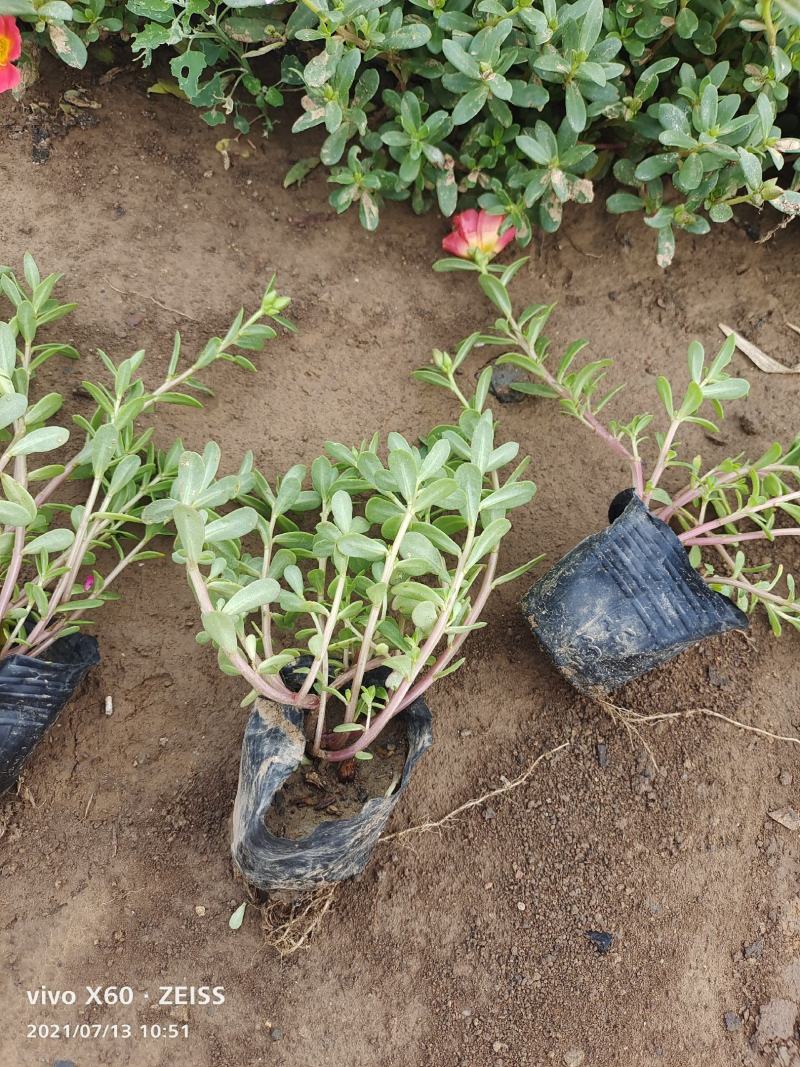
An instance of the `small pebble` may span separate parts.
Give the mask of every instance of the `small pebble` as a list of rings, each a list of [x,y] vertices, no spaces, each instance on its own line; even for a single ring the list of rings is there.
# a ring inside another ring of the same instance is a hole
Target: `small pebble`
[[[512,365],[503,365],[499,366],[495,364],[492,369],[490,389],[493,395],[503,404],[516,403],[526,400],[524,394],[512,388],[512,383],[527,382],[529,378],[525,371]]]
[[[283,1030],[279,1028],[272,1028],[270,1036],[271,1036],[271,1040],[276,1042],[281,1040],[283,1037]]]
[[[195,911],[197,915],[202,917],[206,914],[206,910],[205,906],[201,905],[195,905]]]
[[[735,1012],[729,1011],[724,1014],[723,1018],[725,1029],[729,1032],[734,1032],[741,1028],[741,1017]]]
[[[517,902],[517,908],[520,912],[524,912],[526,908],[526,904],[522,901],[518,901],[520,902]]]
[[[580,1067],[585,1061],[585,1052],[581,1049],[575,1048],[567,1051],[563,1057],[563,1061],[566,1067]]]
[[[594,946],[600,954],[605,954],[609,952],[613,944],[613,935],[603,931],[590,930],[585,932],[585,936]]]
[[[707,676],[709,684],[720,689],[726,689],[731,685],[731,681],[730,677],[716,670],[713,666],[709,665],[707,669]]]
[[[743,950],[743,955],[745,959],[759,959],[763,955],[764,943],[763,939],[759,939],[745,946]]]

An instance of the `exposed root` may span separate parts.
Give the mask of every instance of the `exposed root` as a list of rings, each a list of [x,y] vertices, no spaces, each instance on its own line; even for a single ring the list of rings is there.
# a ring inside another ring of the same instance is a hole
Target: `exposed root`
[[[338,883],[322,886],[290,901],[274,898],[266,902],[261,908],[262,927],[266,944],[275,949],[282,958],[286,958],[308,945],[333,903]]]
[[[399,839],[411,834],[422,833],[437,829],[469,810],[483,804],[490,799],[507,793],[523,785],[533,774],[540,763],[544,760],[548,760],[556,754],[569,746],[572,742],[566,741],[560,745],[539,755],[519,777],[476,798],[471,799],[436,821],[427,821],[384,836],[380,839],[381,843]]]
[[[127,296],[134,296],[143,299],[149,300],[162,309],[170,313],[184,318],[190,321],[197,322],[196,318],[185,312],[167,305],[150,295],[133,290],[124,290],[117,287],[112,282],[106,282],[111,289],[120,295]]]
[[[614,704],[603,697],[595,697],[596,702],[611,718],[616,725],[622,725],[627,731],[632,749],[634,746],[633,741],[634,735],[647,753],[656,771],[660,769],[652,751],[638,725],[644,718],[639,714]]]
[[[658,766],[651,750],[644,738],[640,727],[652,724],[701,716],[717,719],[744,731],[753,733],[771,740],[800,745],[800,737],[783,735],[746,723],[708,708],[694,708],[671,712],[661,712],[645,715],[618,706],[603,698],[598,698],[598,703],[612,718],[615,722],[621,722],[630,734],[636,734],[648,753],[656,770]]]

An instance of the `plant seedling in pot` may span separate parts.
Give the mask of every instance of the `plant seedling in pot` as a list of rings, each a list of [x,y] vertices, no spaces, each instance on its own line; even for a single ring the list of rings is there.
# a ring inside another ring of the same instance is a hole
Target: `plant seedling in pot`
[[[140,350],[118,364],[100,351],[107,382],[82,382],[95,408],[89,414],[72,416],[79,440],[74,446],[62,412],[63,396],[55,391],[36,397],[33,393],[41,367],[56,357],[79,359],[79,353],[68,343],[41,340],[42,330],[70,313],[76,305],[60,303],[53,295],[60,276],[42,277],[32,257],[26,255],[22,279],[0,267],[0,289],[13,314],[0,322],[0,556],[0,793],[14,783],[25,759],[69,698],[87,670],[99,660],[96,640],[82,633],[95,610],[116,597],[115,584],[126,567],[161,555],[151,545],[163,528],[143,523],[142,510],[147,503],[165,494],[174,479],[182,445],[161,452],[153,442],[154,426],[142,427],[141,420],[166,404],[201,407],[196,394],[210,391],[199,380],[204,370],[220,360],[252,369],[252,363],[236,349],[257,349],[276,332],[266,321],[283,322],[279,314],[288,301],[269,286],[258,312],[246,319],[241,311],[224,338],[213,338],[194,359],[184,359],[178,334],[164,378],[157,387],[148,387],[139,374],[146,354]],[[71,503],[63,502],[60,493],[67,492]]]
[[[384,451],[377,437],[354,447],[331,442],[309,468],[294,466],[272,484],[246,458],[237,475],[218,478],[219,448],[209,443],[203,455],[184,452],[169,497],[148,506],[144,516],[159,525],[173,519],[177,532],[174,560],[185,567],[201,613],[200,643],[215,645],[222,670],[241,677],[251,689],[243,704],[257,702],[245,732],[233,834],[233,857],[247,880],[264,889],[303,889],[360,872],[418,758],[431,743],[430,714],[423,698],[433,683],[460,667],[465,638],[484,625],[480,615],[493,588],[526,570],[498,575],[499,546],[510,527],[509,512],[531,501],[536,486],[522,477],[528,461],[511,468],[519,448],[514,442],[496,443],[493,417],[484,407],[490,378],[485,374],[455,424],[438,426],[416,445],[398,433],[389,433]],[[351,818],[321,822],[302,840],[285,839],[267,829],[265,820],[278,791],[304,759],[317,761],[316,785],[326,766],[338,765],[350,779],[356,766],[380,757],[379,737],[401,715],[408,755],[387,795],[367,800]]]
[[[629,465],[633,488],[616,496],[609,511],[610,527],[580,543],[529,591],[522,606],[535,635],[558,667],[579,688],[611,691],[707,636],[748,626],[748,615],[757,609],[764,610],[776,636],[786,625],[800,630],[800,604],[795,581],[776,556],[783,539],[800,535],[800,437],[786,448],[776,443],[755,459],[739,453],[707,469],[700,457],[681,454],[680,437],[685,427],[696,426],[716,434],[725,403],[746,397],[749,382],[728,373],[736,342],[731,336],[711,361],[696,340],[688,348],[688,379],[681,396],[665,376],[657,380],[657,393],[665,414],[650,440],[645,433],[656,421],[649,411],[625,421],[603,421],[601,414],[623,387],[607,388],[604,380],[613,360],[578,361],[586,341],[572,343],[558,360],[552,358],[543,331],[554,306],[535,304],[515,313],[508,287],[525,260],[501,268],[478,246],[453,248],[452,238],[444,241],[457,255],[437,262],[435,269],[476,271],[482,290],[500,314],[491,330],[472,336],[459,355],[459,363],[475,345],[493,345],[503,350],[496,363],[525,371],[530,379],[510,385],[521,393],[558,401],[563,412],[583,424]],[[681,472],[682,487],[669,492],[663,482],[673,472]]]

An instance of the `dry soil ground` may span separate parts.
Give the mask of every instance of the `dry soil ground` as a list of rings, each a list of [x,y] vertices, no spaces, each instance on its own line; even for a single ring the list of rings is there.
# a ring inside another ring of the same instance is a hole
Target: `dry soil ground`
[[[647,732],[657,772],[639,742],[568,688],[534,647],[515,604],[522,588],[504,585],[462,671],[439,685],[432,697],[437,737],[395,819],[395,828],[437,815],[519,773],[537,754],[567,739],[573,743],[523,788],[435,833],[381,846],[364,876],[343,888],[311,948],[283,964],[265,944],[256,907],[235,934],[226,921],[243,896],[228,861],[228,830],[243,722],[242,690],[194,640],[196,611],[182,575],[168,560],[128,574],[99,631],[103,662],[32,761],[20,792],[0,805],[0,936],[2,1007],[0,1065],[24,1067],[71,1060],[77,1067],[548,1067],[721,1067],[800,1064],[795,1025],[800,997],[800,894],[797,837],[768,818],[767,811],[797,802],[797,749],[698,718]],[[282,175],[310,146],[282,133],[225,172],[213,132],[176,99],[146,96],[143,76],[126,71],[108,85],[52,67],[22,105],[0,103],[2,261],[17,265],[28,248],[80,304],[69,328],[94,372],[97,346],[121,356],[145,345],[160,367],[177,327],[192,346],[223,327],[241,302],[252,305],[273,270],[291,297],[299,333],[271,345],[255,378],[219,370],[205,415],[182,410],[164,419],[162,441],[179,432],[192,447],[215,435],[231,467],[248,447],[268,473],[314,457],[324,442],[398,429],[412,435],[452,414],[441,394],[409,378],[433,346],[450,347],[488,316],[467,278],[430,272],[444,224],[390,207],[376,236],[326,210],[324,175],[315,175],[297,192],[282,189]],[[631,218],[613,219],[599,206],[570,214],[561,233],[536,245],[515,289],[530,301],[559,301],[551,332],[557,346],[588,335],[593,355],[615,355],[631,411],[653,406],[656,374],[682,376],[688,339],[719,345],[718,322],[729,322],[786,364],[800,362],[800,339],[783,324],[797,318],[800,248],[796,229],[760,246],[733,224],[700,239],[684,238],[668,274],[656,267],[651,233]],[[774,641],[759,621],[751,633],[709,642],[620,694],[619,702],[641,713],[709,707],[783,734],[800,729],[798,635]],[[552,560],[603,523],[607,501],[625,482],[621,465],[543,401],[502,408],[501,434],[532,454],[540,492],[507,541],[508,564],[545,551]],[[763,375],[737,356],[736,365],[753,379],[752,399],[730,416],[720,440],[696,439],[710,462],[743,448],[752,453],[797,431],[798,379]],[[189,1022],[188,1039],[29,1040],[28,1023]],[[102,983],[134,987],[133,1008],[32,1008],[26,992],[41,986],[77,991]],[[224,985],[223,1006],[157,1007],[159,985]],[[57,105],[62,90],[81,82],[102,106],[66,131]],[[50,374],[70,399],[87,370],[71,365]],[[613,949],[602,956],[584,936],[590,928],[614,934]]]

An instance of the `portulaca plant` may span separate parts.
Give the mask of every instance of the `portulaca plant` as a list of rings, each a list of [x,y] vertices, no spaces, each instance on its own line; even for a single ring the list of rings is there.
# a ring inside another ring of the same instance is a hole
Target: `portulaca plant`
[[[489,345],[503,350],[496,364],[514,366],[528,373],[530,380],[513,383],[511,388],[525,394],[560,402],[561,410],[596,434],[611,451],[626,461],[635,491],[661,520],[674,523],[694,565],[712,588],[729,596],[746,613],[762,606],[776,635],[780,635],[784,623],[800,630],[800,601],[795,580],[774,552],[781,539],[800,536],[800,435],[787,447],[775,442],[759,457],[737,454],[708,469],[699,455],[688,456],[679,443],[682,431],[691,425],[718,434],[717,420],[724,418],[723,403],[747,397],[749,382],[728,373],[736,342],[731,335],[710,361],[700,343],[694,340],[688,348],[688,381],[679,393],[664,375],[657,379],[657,392],[663,411],[661,428],[648,437],[646,431],[657,424],[654,413],[643,412],[624,422],[600,417],[625,386],[607,388],[605,380],[613,359],[577,360],[588,341],[572,342],[558,359],[552,358],[544,329],[555,305],[533,305],[516,312],[509,291],[510,282],[527,261],[524,257],[504,267],[491,262],[502,246],[502,219],[478,219],[469,211],[467,220],[456,220],[455,237],[445,238],[445,249],[456,254],[435,264],[438,271],[463,270],[476,272],[482,290],[499,314],[491,330],[475,333],[462,344],[454,358],[439,352],[435,367],[416,372],[421,379],[452,390],[455,373],[475,346]],[[669,490],[664,482],[672,472],[681,474],[683,485]]]
[[[496,443],[493,416],[485,407],[490,377],[484,374],[470,400],[458,393],[464,408],[457,423],[438,426],[417,444],[391,432],[383,449],[377,437],[354,447],[331,442],[309,468],[299,464],[271,483],[256,469],[248,455],[237,474],[218,478],[220,448],[211,442],[202,454],[184,452],[168,498],[150,504],[143,515],[158,528],[173,520],[177,533],[174,559],[185,568],[202,616],[198,642],[215,645],[223,671],[241,676],[250,689],[243,705],[262,697],[309,711],[309,754],[334,762],[371,758],[369,748],[387,724],[435,683],[462,664],[461,649],[468,635],[482,627],[481,614],[492,589],[524,573],[535,561],[501,575],[497,572],[500,546],[510,527],[509,512],[531,501],[536,485],[522,477],[529,461],[523,460],[503,474],[517,458],[517,443]],[[364,684],[367,673],[380,666],[389,669],[385,685]],[[280,672],[289,666],[302,681],[297,688],[289,686]]]
[[[141,420],[164,404],[203,407],[196,395],[210,392],[199,379],[203,371],[220,360],[254,370],[241,350],[257,350],[276,333],[270,321],[288,326],[281,313],[288,303],[270,284],[257,311],[247,319],[241,310],[224,337],[213,337],[195,358],[184,359],[178,333],[161,384],[148,388],[140,374],[146,353],[141,350],[116,364],[105,352],[99,352],[107,377],[105,382],[82,382],[95,407],[89,416],[73,415],[73,433],[60,416],[64,397],[56,391],[34,396],[38,370],[52,358],[80,358],[72,345],[40,338],[43,330],[75,309],[52,296],[60,277],[54,274],[42,278],[32,256],[25,255],[23,278],[0,266],[0,290],[13,314],[0,322],[0,602],[0,658],[21,652],[31,656],[41,656],[54,642],[88,624],[91,611],[117,596],[112,587],[128,565],[161,555],[150,546],[161,528],[142,522],[144,505],[167,492],[176,474],[182,447],[179,442],[164,452],[153,443],[154,426],[142,427]],[[78,484],[68,505],[59,496],[68,480]]]

